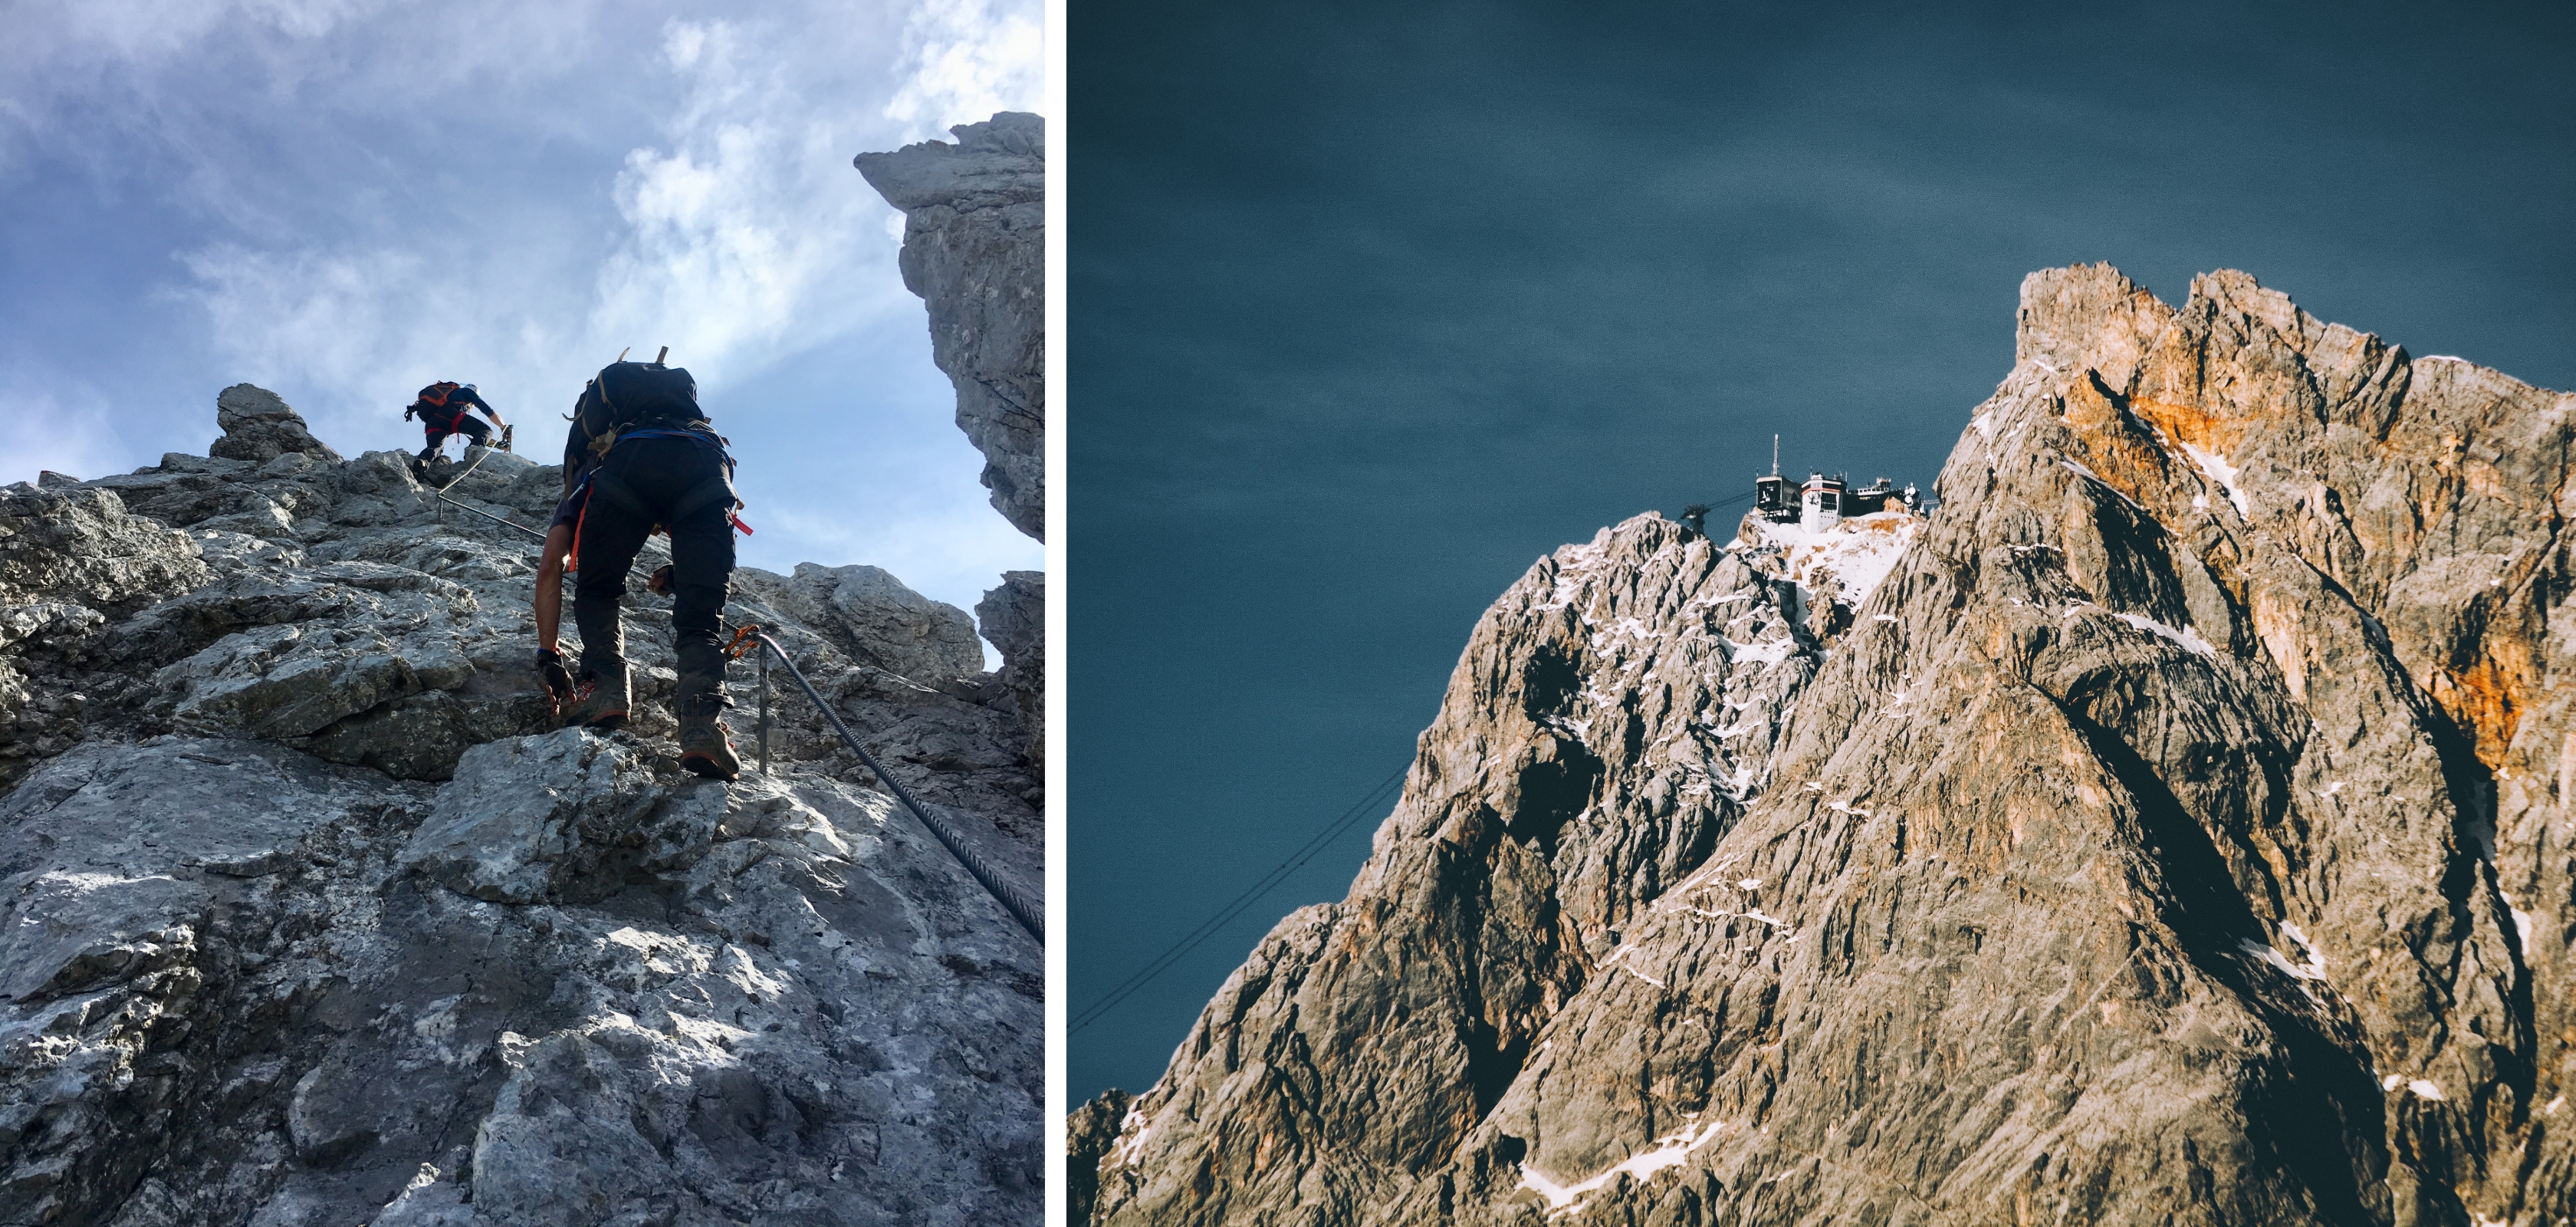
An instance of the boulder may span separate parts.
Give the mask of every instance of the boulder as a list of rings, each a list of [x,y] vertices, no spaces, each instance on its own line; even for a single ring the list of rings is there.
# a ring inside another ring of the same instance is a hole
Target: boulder
[[[210,456],[267,465],[285,455],[301,454],[336,466],[343,458],[311,434],[304,420],[275,393],[244,382],[224,389],[217,398],[217,417],[224,434],[209,448]]]

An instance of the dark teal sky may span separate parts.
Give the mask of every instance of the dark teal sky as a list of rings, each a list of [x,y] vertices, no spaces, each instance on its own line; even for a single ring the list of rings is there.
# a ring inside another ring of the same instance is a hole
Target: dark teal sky
[[[1069,647],[1070,1008],[1077,1013],[1250,883],[1410,755],[1479,612],[1539,555],[1637,512],[1741,493],[1780,433],[1784,463],[1929,482],[1976,404],[2010,368],[2018,281],[2033,269],[2106,259],[2174,302],[2197,271],[2242,267],[2320,316],[2560,389],[2576,384],[2576,86],[2569,9],[2252,4],[1930,7],[1075,2],[1070,25]],[[1160,980],[1071,1041],[1070,1093],[1148,1086],[1208,997],[1269,926],[1297,905],[1341,897],[1367,851],[1373,818]]]

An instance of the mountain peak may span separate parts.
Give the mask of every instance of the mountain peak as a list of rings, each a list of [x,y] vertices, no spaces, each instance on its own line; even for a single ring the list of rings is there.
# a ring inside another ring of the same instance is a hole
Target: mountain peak
[[[1539,561],[1480,620],[1352,895],[1275,929],[1210,1005],[1155,1086],[1074,1119],[1093,1223],[2062,1221],[2133,1223],[2509,1221],[2576,1198],[2576,1142],[2550,1126],[2576,1085],[2573,872],[2561,844],[2576,718],[2554,637],[2576,579],[2567,531],[2575,399],[2317,319],[2241,272],[2210,273],[2173,309],[2106,264],[2035,272],[2022,285],[2014,369],[1970,417],[1938,481],[1940,501],[1840,617],[1795,550],[1638,517]]]

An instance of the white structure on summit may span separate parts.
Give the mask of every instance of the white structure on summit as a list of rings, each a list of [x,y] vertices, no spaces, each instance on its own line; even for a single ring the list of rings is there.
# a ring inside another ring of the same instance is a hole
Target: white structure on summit
[[[1754,511],[1770,523],[1797,524],[1810,533],[1831,529],[1843,519],[1859,517],[1887,510],[1892,502],[1908,512],[1922,511],[1920,495],[1911,483],[1899,492],[1884,475],[1867,487],[1852,489],[1846,475],[1813,472],[1792,498],[1792,482],[1774,473],[1756,478]]]

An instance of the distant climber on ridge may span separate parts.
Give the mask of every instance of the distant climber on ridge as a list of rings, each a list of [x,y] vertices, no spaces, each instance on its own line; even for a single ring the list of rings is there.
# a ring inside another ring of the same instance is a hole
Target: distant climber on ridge
[[[673,615],[678,676],[675,692],[682,766],[699,774],[732,781],[741,764],[717,717],[729,703],[722,688],[726,658],[717,629],[735,563],[733,461],[699,408],[694,381],[685,369],[621,358],[600,371],[579,398],[565,447],[566,501],[582,494],[569,546],[576,576],[575,619],[584,644],[567,725],[608,729],[622,725],[629,715],[630,679],[618,602],[638,550],[658,524],[671,538]]]
[[[491,405],[482,399],[474,385],[444,381],[425,386],[405,412],[406,421],[416,416],[423,424],[428,443],[411,464],[415,477],[425,475],[427,462],[436,457],[448,435],[463,433],[471,445],[490,446],[491,428],[469,415],[469,410],[478,409],[501,429],[500,450],[511,450],[512,429]]]

